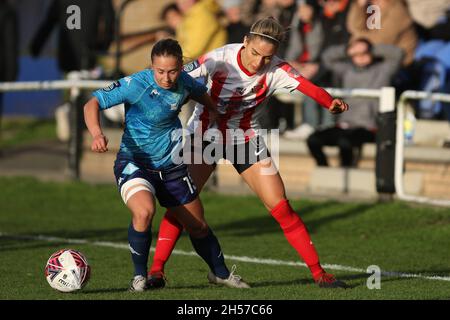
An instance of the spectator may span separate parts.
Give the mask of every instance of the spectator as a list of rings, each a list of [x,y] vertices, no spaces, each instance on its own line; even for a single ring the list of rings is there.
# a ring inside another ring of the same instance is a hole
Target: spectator
[[[402,1],[396,0],[356,0],[351,5],[347,20],[347,27],[353,38],[359,38],[363,37],[368,39],[374,44],[388,44],[395,45],[403,49],[405,53],[403,64],[404,68],[408,66],[413,62],[415,49],[417,45],[418,37],[411,17],[407,8]],[[375,28],[369,29],[367,23],[367,9],[369,5],[376,5],[380,10],[381,23],[380,28]]]
[[[55,26],[58,31],[58,64],[61,71],[65,73],[82,70],[93,70],[98,64],[97,59],[101,52],[106,52],[114,38],[114,27],[115,15],[113,6],[111,0],[100,0],[96,1],[88,0],[53,0],[50,4],[45,17],[32,38],[30,46],[30,52],[33,57],[38,57]],[[66,103],[57,107],[55,111],[56,125],[56,132],[60,141],[68,141],[70,137],[70,132],[69,115],[70,105]],[[71,15],[67,13],[67,9],[74,4],[79,7],[81,25],[79,29],[76,28],[70,29],[67,24],[68,20]],[[96,72],[98,77],[100,72]],[[83,123],[80,119],[80,125]]]
[[[450,93],[450,0],[437,0],[430,2],[426,2],[414,0],[407,0],[411,15],[416,24],[416,28],[421,39],[415,53],[415,63],[419,73],[418,78],[418,90]],[[420,118],[426,118],[431,119],[446,116],[450,125],[450,104],[437,101],[421,100],[416,103],[416,115]],[[443,143],[444,147],[450,147],[450,130],[449,134]]]
[[[330,47],[323,55],[323,63],[331,70],[342,78],[344,88],[370,88],[377,89],[390,84],[393,76],[401,65],[403,54],[400,48],[390,45],[379,45],[372,47],[371,42],[361,37],[350,42],[348,46],[343,45]],[[338,146],[340,150],[340,163],[342,167],[350,167],[355,165],[354,148],[360,151],[363,144],[375,141],[377,107],[378,101],[356,98],[347,98],[350,108],[348,112],[338,116],[336,127],[318,130],[308,137],[307,143],[310,151],[318,166],[328,166],[328,161],[322,149],[325,146]],[[349,57],[351,61],[346,60]]]
[[[424,40],[437,39],[446,41],[450,41],[450,0],[435,0],[431,1],[415,0],[406,0],[411,16],[416,25],[420,38]]]
[[[299,70],[305,77],[323,86],[340,87],[341,83],[337,75],[332,73],[319,63],[323,53],[329,46],[347,44],[350,37],[350,35],[346,28],[346,23],[349,6],[349,0],[325,0],[315,1],[309,0],[301,6],[299,14],[303,23],[308,22],[314,26],[310,33],[309,41],[310,43],[308,53],[310,61]],[[334,119],[330,113],[326,112],[315,103],[315,101],[305,96],[302,103],[302,124],[293,130],[285,132],[285,137],[292,139],[305,139],[317,129],[322,129],[327,127],[334,126]],[[293,59],[295,51],[289,51],[289,59]],[[320,43],[313,43],[310,41],[316,41]]]
[[[313,63],[318,66],[324,37],[322,25],[316,8],[312,4],[302,1],[297,8],[297,11],[292,20],[291,29],[289,36],[287,48],[285,57],[289,63],[302,73],[302,75],[308,79],[312,78],[314,74],[309,68],[304,68]]]
[[[62,71],[67,72],[77,70],[86,70],[94,68],[97,63],[97,57],[99,53],[108,49],[113,39],[114,32],[113,28],[114,24],[114,11],[111,0],[53,0],[50,5],[46,17],[39,27],[32,40],[30,49],[32,56],[37,57],[40,53],[54,27],[57,26],[59,31],[58,52],[58,56],[59,66]],[[69,16],[66,9],[72,5],[78,5],[82,14],[82,24],[80,29],[69,29],[66,24]]]
[[[277,95],[270,98],[268,103],[271,107],[266,115],[267,119],[263,121],[268,123],[269,128],[278,128],[282,134],[287,130],[292,130],[294,127],[294,103],[284,102],[277,98]],[[276,16],[273,16],[287,32],[284,37],[289,39],[290,28],[295,15],[297,6],[295,0],[277,0],[276,2],[277,10],[275,10]],[[276,55],[284,59],[285,58],[288,42],[281,42]]]
[[[245,25],[249,27],[256,21],[271,16],[276,18],[279,14],[279,8],[277,4],[277,0],[244,0],[241,5],[241,17],[242,21]]]
[[[226,16],[227,22],[227,44],[236,43],[240,43],[243,41],[244,37],[249,31],[250,28],[242,22],[241,15],[241,0],[226,0],[222,2],[222,6]]]
[[[166,5],[161,12],[160,19],[165,22],[165,23],[169,28],[170,32],[169,33],[171,36],[175,36],[177,28],[181,25],[183,18],[183,16],[181,12],[176,3],[171,3],[167,5]]]
[[[16,10],[14,8],[8,1],[0,1],[0,75],[0,82],[15,81],[17,76],[18,64],[18,23]],[[0,91],[0,142],[1,140],[1,124],[3,112],[3,96]],[[1,156],[1,149],[0,154]]]
[[[344,44],[348,43],[350,37],[350,33],[347,29],[347,19],[350,6],[349,4],[349,0],[319,0],[320,7],[322,8],[320,15],[323,28],[324,32],[324,43],[325,47],[323,50],[331,46]]]
[[[183,19],[176,31],[177,38],[183,50],[184,56],[190,59],[195,59],[203,54],[226,44],[227,38],[226,30],[217,17],[220,12],[220,8],[215,0],[176,0],[178,7],[183,15]]]

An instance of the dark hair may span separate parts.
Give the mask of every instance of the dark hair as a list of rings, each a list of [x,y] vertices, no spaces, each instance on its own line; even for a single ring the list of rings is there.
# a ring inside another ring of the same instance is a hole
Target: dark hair
[[[168,12],[173,10],[180,14],[181,16],[181,12],[178,7],[176,3],[171,3],[167,5],[163,8],[163,9],[160,14],[160,20],[165,20],[166,16],[168,13]]]
[[[346,47],[346,52],[348,52],[349,48],[354,45],[354,44],[358,42],[362,42],[366,44],[368,48],[368,52],[371,54],[372,54],[372,50],[373,46],[372,42],[369,39],[362,37],[358,38],[355,38],[350,40]]]
[[[155,43],[152,49],[151,54],[151,60],[153,61],[154,57],[159,56],[174,56],[181,64],[183,61],[183,55],[181,47],[177,41],[173,39],[169,38],[165,39],[163,39]]]

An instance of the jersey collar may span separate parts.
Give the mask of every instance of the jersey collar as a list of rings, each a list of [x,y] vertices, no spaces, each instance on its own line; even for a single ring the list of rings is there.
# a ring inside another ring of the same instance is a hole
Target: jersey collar
[[[257,73],[252,73],[246,69],[242,63],[241,56],[241,51],[245,48],[242,46],[238,52],[237,55],[237,61],[238,65],[243,72],[248,76],[253,76]]]

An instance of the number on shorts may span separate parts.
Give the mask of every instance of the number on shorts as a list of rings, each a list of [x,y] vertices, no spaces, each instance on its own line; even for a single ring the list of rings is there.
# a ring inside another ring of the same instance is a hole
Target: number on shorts
[[[188,176],[183,177],[183,180],[186,181],[187,184],[189,188],[191,194],[194,194],[194,189]]]

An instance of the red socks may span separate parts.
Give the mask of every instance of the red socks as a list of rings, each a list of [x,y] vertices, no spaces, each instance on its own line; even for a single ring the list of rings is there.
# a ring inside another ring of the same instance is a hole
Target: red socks
[[[272,209],[271,214],[280,225],[288,241],[308,266],[315,280],[319,278],[325,271],[322,269],[317,252],[312,242],[306,227],[301,219],[289,204],[288,200],[283,199]],[[176,243],[183,230],[183,226],[167,212],[166,212],[160,225],[157,243],[156,244],[156,250],[150,272],[152,274],[164,271],[164,266],[173,250]]]
[[[292,208],[287,200],[283,199],[272,209],[271,213],[272,215],[280,225],[284,233],[287,240],[303,259],[309,268],[315,280],[320,277],[324,271],[319,262],[319,258],[316,250],[312,242],[306,227],[303,222],[297,214]]]
[[[154,273],[164,272],[164,266],[172,252],[178,239],[181,234],[183,230],[183,226],[174,218],[166,211],[159,228],[158,238],[156,244],[156,249],[155,254],[153,258],[153,262],[150,270],[150,274],[156,274]]]

